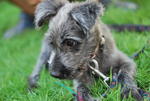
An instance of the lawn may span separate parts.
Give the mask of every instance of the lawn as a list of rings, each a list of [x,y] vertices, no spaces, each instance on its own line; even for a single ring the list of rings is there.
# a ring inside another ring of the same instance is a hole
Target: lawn
[[[6,2],[1,2],[0,5],[0,62],[0,101],[70,101],[73,97],[67,90],[60,86],[55,84],[55,82],[61,82],[67,86],[72,87],[72,82],[68,81],[61,81],[57,79],[53,78],[49,76],[48,72],[44,71],[42,73],[39,82],[40,87],[33,92],[32,93],[27,91],[27,78],[31,72],[35,63],[37,58],[40,51],[41,43],[45,30],[44,28],[39,31],[32,29],[27,30],[21,35],[19,35],[11,39],[7,40],[3,39],[3,33],[9,28],[15,25],[19,20],[19,16],[20,10],[14,6]],[[123,9],[118,8],[111,6],[107,9],[102,19],[105,23],[110,24],[141,24],[150,25],[150,5],[149,7],[150,1],[148,0],[144,0],[143,2],[140,0],[133,0],[140,5],[138,10],[134,11]],[[117,45],[119,49],[126,53],[130,56],[135,52],[142,48],[146,43],[147,40],[150,39],[150,35],[149,32],[143,32],[141,33],[124,31],[126,32],[120,32],[112,31]],[[147,48],[143,54],[139,58],[135,60],[137,64],[137,71],[136,80],[139,87],[147,91],[150,91],[150,48]],[[101,82],[99,79],[91,89],[94,96],[98,97],[106,90],[105,86]],[[104,98],[103,101],[120,101],[119,88],[116,87],[108,93],[107,98]],[[131,97],[126,101],[134,101]],[[145,101],[147,101],[148,98],[145,98]]]

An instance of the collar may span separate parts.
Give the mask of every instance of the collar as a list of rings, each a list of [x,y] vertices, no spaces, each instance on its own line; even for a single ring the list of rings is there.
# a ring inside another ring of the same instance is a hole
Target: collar
[[[91,55],[90,53],[90,58],[93,59],[95,58],[98,53],[99,49],[100,49],[104,50],[102,48],[104,47],[105,41],[104,34],[103,36],[100,32],[101,37],[100,35],[101,40],[99,39],[95,49],[93,53]]]
[[[88,65],[90,69],[91,69],[93,74],[97,74],[98,75],[104,79],[103,81],[106,86],[109,87],[108,83],[107,85],[107,80],[108,82],[110,78],[106,76],[101,72],[100,73],[98,61],[94,58],[97,56],[99,49],[104,47],[105,40],[104,37],[101,33],[100,35],[102,35],[101,38],[101,40],[98,40],[98,42],[93,54],[90,55],[90,59]],[[90,63],[94,64],[94,66],[90,65]]]

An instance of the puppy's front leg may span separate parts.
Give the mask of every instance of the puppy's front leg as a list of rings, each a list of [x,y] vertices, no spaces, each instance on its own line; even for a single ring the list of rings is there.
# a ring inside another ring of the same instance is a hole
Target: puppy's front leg
[[[122,86],[121,97],[123,98],[128,97],[130,92],[131,92],[131,95],[138,101],[143,101],[143,99],[141,95],[139,94],[137,86],[134,80],[134,79],[133,75],[134,77],[135,67],[136,67],[133,61],[129,59],[130,60],[122,62],[119,73],[118,74],[118,81],[121,85]]]
[[[42,46],[41,52],[37,62],[35,66],[33,71],[28,80],[29,86],[29,88],[36,88],[37,86],[37,82],[39,78],[40,74],[41,70],[42,72],[43,65],[47,63],[48,60],[50,55],[50,51],[51,51],[49,46],[47,42],[45,41]]]
[[[87,86],[82,83],[75,81],[74,82],[74,86],[77,93],[77,95],[75,101],[100,101],[96,99],[91,96],[90,93],[89,89],[86,87]]]

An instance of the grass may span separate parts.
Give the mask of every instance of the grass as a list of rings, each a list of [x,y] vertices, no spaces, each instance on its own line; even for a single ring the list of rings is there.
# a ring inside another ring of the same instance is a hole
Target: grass
[[[71,94],[65,89],[54,83],[54,82],[58,81],[63,83],[67,86],[72,87],[72,83],[69,81],[61,81],[50,77],[48,73],[42,72],[41,77],[39,82],[40,88],[36,89],[35,92],[31,93],[27,91],[27,78],[31,72],[40,51],[41,43],[45,30],[37,31],[33,29],[26,30],[22,35],[19,35],[9,40],[3,39],[3,35],[6,30],[11,27],[15,25],[19,21],[18,17],[19,17],[20,10],[14,6],[6,2],[1,2],[0,5],[0,62],[0,101],[69,101],[73,98]],[[127,23],[136,24],[141,24],[150,25],[150,14],[149,12],[150,8],[149,3],[150,5],[150,0],[144,0],[143,2],[140,0],[133,0],[141,6],[137,11],[132,11],[116,8],[112,6],[108,9],[102,19],[105,23],[110,24],[129,24]],[[140,33],[136,32],[121,32],[121,33],[113,31],[114,38],[119,49],[126,53],[130,56],[135,52],[142,48],[150,36],[149,32],[144,32]],[[142,88],[147,91],[150,91],[150,48],[148,48],[139,58],[135,60],[137,64],[137,72],[136,79],[138,86]],[[101,83],[101,79],[94,84],[91,90],[94,96],[98,97],[106,90],[105,86]],[[108,93],[108,97],[103,99],[103,101],[120,101],[119,88],[115,88]],[[134,101],[131,97],[125,101]]]

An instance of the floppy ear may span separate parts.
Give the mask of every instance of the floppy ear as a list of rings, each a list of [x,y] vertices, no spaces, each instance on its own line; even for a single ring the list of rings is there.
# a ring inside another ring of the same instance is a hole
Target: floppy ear
[[[36,27],[41,27],[44,23],[45,22],[49,20],[54,16],[56,15],[58,11],[67,1],[65,0],[44,0],[43,2],[39,3],[36,9],[35,14],[35,23]]]
[[[95,24],[96,20],[99,15],[102,15],[103,11],[103,7],[100,3],[92,2],[87,2],[89,3],[82,4],[79,6],[75,8],[71,11],[71,15],[74,20],[80,25],[85,33],[91,29]]]

